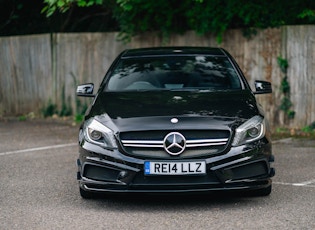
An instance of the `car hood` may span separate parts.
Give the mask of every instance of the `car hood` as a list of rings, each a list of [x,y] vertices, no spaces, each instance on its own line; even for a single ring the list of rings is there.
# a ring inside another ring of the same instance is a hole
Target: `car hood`
[[[217,128],[229,127],[234,123],[243,119],[248,119],[260,113],[254,96],[249,90],[241,90],[239,91],[203,92],[179,92],[175,91],[147,92],[105,92],[98,95],[87,117],[101,116],[101,122],[111,127],[116,126],[120,131],[133,130],[142,130],[171,129],[170,123],[171,118],[178,118],[180,127],[186,129],[192,129],[205,128],[203,124],[207,123],[208,127],[213,125]]]

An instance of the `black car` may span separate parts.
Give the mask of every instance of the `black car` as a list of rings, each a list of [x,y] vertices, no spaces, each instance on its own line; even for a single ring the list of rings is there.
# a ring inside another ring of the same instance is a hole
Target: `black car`
[[[106,74],[96,94],[92,94],[95,86],[91,83],[77,86],[77,96],[95,97],[87,112],[79,133],[79,157],[77,161],[80,193],[83,198],[89,198],[99,192],[126,192],[165,193],[249,190],[258,195],[270,195],[272,188],[271,177],[275,174],[271,164],[274,160],[267,121],[262,110],[255,98],[255,94],[271,93],[271,83],[263,81],[255,81],[255,91],[253,92],[236,62],[226,50],[219,48],[187,47],[162,47],[124,50],[115,60]]]

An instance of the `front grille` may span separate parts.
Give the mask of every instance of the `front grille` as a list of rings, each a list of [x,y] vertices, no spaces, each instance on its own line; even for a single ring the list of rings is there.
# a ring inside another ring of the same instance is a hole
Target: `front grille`
[[[185,151],[176,157],[179,158],[187,158],[211,155],[217,154],[225,150],[229,140],[230,132],[226,130],[179,130],[181,131],[176,131],[184,136],[186,140],[186,146]],[[128,154],[142,157],[147,158],[175,158],[164,150],[164,139],[167,134],[171,133],[171,131],[135,131],[133,132],[125,132],[120,134],[120,138],[122,145],[124,149]]]

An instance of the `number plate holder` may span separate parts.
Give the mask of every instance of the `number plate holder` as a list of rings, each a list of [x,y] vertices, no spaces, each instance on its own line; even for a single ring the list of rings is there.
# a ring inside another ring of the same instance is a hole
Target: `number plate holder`
[[[195,161],[191,162],[183,161],[176,162],[160,161],[145,161],[144,166],[144,174],[147,175],[202,175],[206,174],[206,165],[205,161]]]

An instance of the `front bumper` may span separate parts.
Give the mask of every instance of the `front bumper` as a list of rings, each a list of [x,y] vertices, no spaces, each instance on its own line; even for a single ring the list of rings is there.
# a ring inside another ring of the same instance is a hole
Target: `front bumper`
[[[254,143],[236,147],[232,147],[226,154],[201,159],[206,161],[206,175],[154,176],[146,176],[144,173],[144,162],[151,159],[140,159],[124,155],[117,150],[106,150],[102,148],[91,144],[87,142],[81,143],[79,150],[80,156],[77,161],[78,169],[77,177],[81,189],[93,192],[144,192],[149,193],[198,192],[226,190],[237,190],[260,189],[266,188],[271,185],[271,177],[275,174],[271,164],[274,160],[271,150],[271,145],[266,141],[261,140]]]

